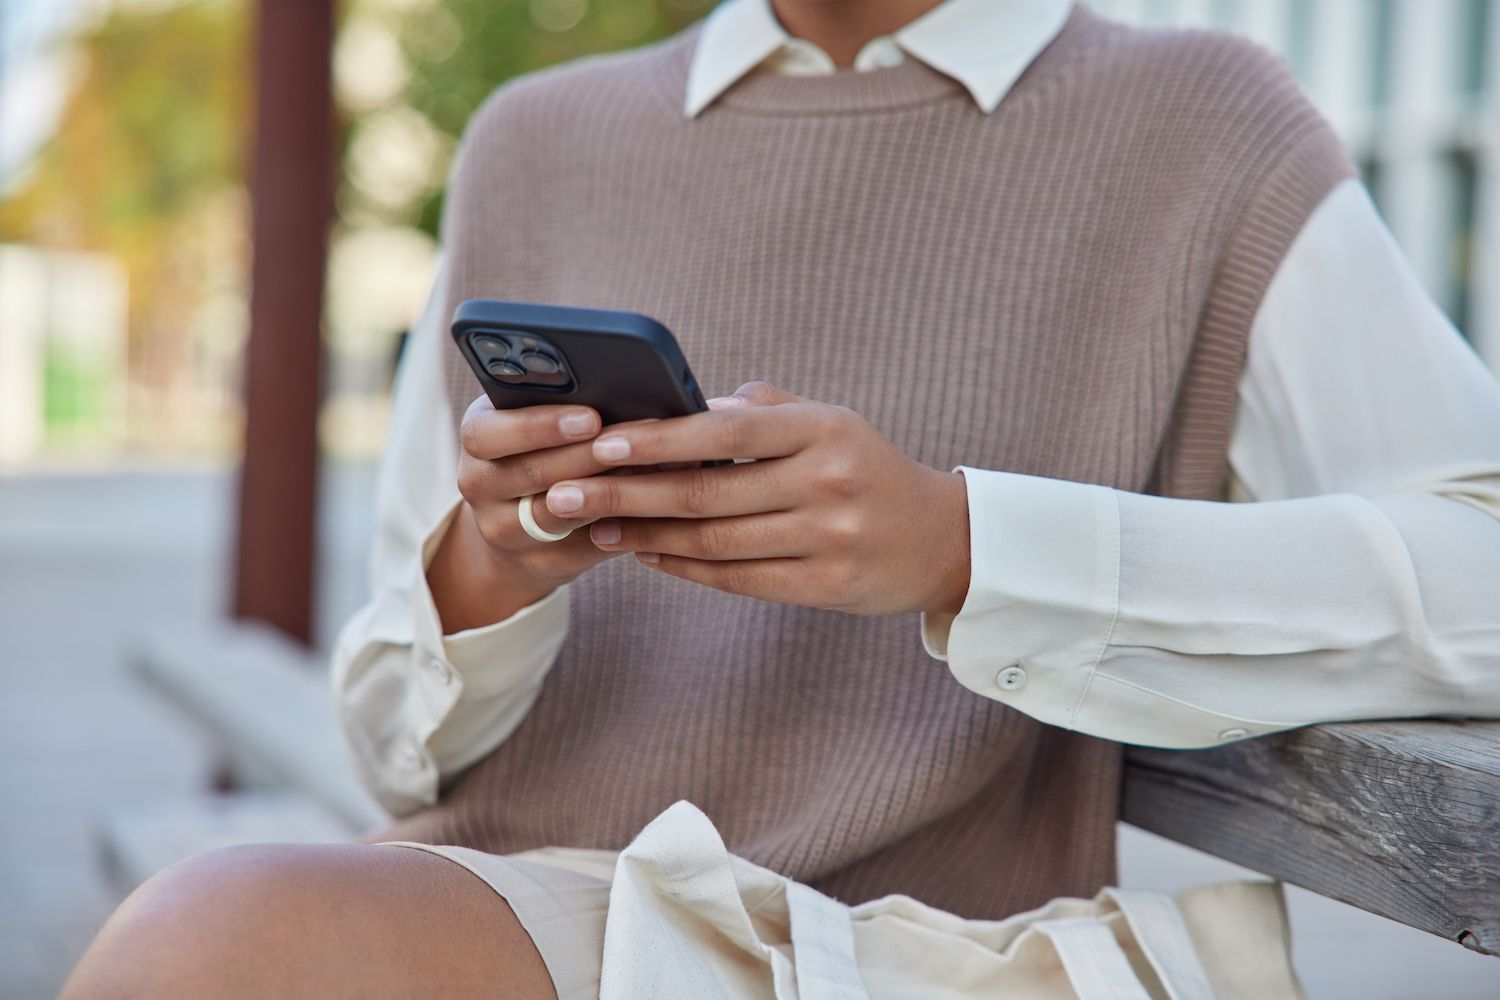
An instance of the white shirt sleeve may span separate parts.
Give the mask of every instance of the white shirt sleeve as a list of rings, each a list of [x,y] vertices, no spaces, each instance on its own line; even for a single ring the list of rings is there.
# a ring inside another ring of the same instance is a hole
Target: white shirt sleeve
[[[1229,459],[1237,504],[1158,498],[1064,481],[964,468],[970,505],[972,582],[958,616],[924,616],[923,640],[965,686],[1052,724],[1123,742],[1169,747],[1205,746],[1322,721],[1425,716],[1500,717],[1500,388],[1423,291],[1357,180],[1338,186],[1312,215],[1279,269],[1254,321]]]
[[[370,599],[343,628],[334,653],[333,680],[340,722],[362,780],[388,810],[399,816],[435,802],[441,782],[479,760],[514,731],[535,702],[568,628],[568,595],[565,587],[494,625],[445,636],[426,581],[426,569],[458,507],[456,479],[458,449],[443,382],[441,349],[446,340],[440,305],[441,274],[418,329],[410,336],[395,388],[390,435],[378,478],[375,535],[370,570]]]

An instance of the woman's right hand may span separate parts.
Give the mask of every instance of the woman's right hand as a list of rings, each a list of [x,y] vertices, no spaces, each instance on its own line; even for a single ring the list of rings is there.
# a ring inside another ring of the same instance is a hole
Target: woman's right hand
[[[540,405],[512,410],[498,410],[482,395],[469,406],[460,427],[461,451],[457,480],[463,502],[427,570],[428,583],[446,635],[503,620],[616,553],[600,551],[591,543],[588,530],[575,530],[568,538],[555,542],[537,541],[524,532],[518,514],[520,498],[533,495],[532,514],[538,525],[549,532],[584,528],[588,520],[558,518],[547,506],[546,493],[554,483],[609,471],[592,457],[591,442],[601,429],[599,414],[590,408],[574,405]]]

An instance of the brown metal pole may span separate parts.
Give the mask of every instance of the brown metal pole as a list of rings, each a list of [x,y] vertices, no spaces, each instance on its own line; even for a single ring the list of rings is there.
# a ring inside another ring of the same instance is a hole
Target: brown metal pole
[[[311,641],[316,567],[317,418],[322,382],[321,322],[327,234],[333,211],[333,124],[330,73],[333,21],[333,0],[260,0],[256,65],[258,98],[252,173],[253,258],[249,340],[245,360],[244,404],[246,421],[236,540],[233,616],[267,622],[305,643]]]

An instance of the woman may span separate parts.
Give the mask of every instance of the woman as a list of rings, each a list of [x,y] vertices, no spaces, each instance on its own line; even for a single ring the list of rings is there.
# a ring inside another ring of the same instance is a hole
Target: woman
[[[443,273],[401,379],[382,491],[373,598],[342,637],[335,665],[344,725],[365,779],[400,820],[385,846],[241,848],[189,861],[146,884],[110,922],[76,974],[70,992],[306,994],[586,996],[596,992],[609,881],[515,854],[554,846],[616,851],[672,801],[688,798],[711,817],[731,851],[850,903],[901,892],[965,917],[1003,917],[1061,895],[1089,895],[1112,880],[1120,742],[1199,747],[1324,720],[1454,712],[1500,715],[1500,611],[1473,596],[1500,590],[1500,391],[1415,285],[1332,134],[1276,61],[1219,34],[1132,31],[1064,1],[731,0],[703,26],[654,48],[573,65],[502,88],[471,123],[449,188]],[[702,385],[735,390],[704,415],[611,429],[577,406],[495,412],[446,340],[443,320],[466,298],[500,298],[645,311],[675,330]],[[707,471],[692,464],[710,458],[755,459]]]

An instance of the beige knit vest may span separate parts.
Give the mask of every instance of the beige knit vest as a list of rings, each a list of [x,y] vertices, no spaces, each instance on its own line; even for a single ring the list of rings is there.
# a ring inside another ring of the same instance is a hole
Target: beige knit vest
[[[456,167],[444,224],[450,272],[445,309],[475,296],[634,310],[657,317],[675,332],[707,395],[727,393],[753,377],[859,412],[914,459],[940,470],[963,464],[1184,497],[1220,498],[1247,332],[1272,274],[1310,211],[1350,169],[1334,137],[1277,61],[1246,43],[1215,34],[1135,31],[1079,10],[996,110],[985,116],[957,84],[920,64],[820,78],[752,74],[694,121],[681,112],[695,31],[646,50],[579,63],[503,87],[472,122]],[[1002,917],[1062,894],[1087,896],[1111,879],[1121,760],[1118,746],[1046,726],[962,687],[921,648],[916,615],[865,618],[728,596],[616,558],[573,583],[570,634],[535,706],[515,734],[456,781],[436,806],[402,822],[393,835],[505,853],[549,844],[618,849],[673,800],[690,799],[715,821],[731,851],[851,902],[899,892],[968,917]],[[479,389],[451,345],[444,345],[455,420]]]

